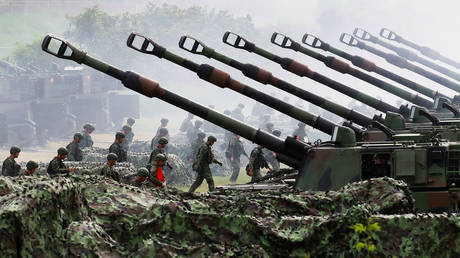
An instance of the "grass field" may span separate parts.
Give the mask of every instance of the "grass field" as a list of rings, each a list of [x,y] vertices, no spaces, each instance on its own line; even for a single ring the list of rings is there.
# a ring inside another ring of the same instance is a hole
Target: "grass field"
[[[246,175],[246,170],[245,172],[244,167],[241,167],[239,175],[236,184],[241,184],[248,183],[251,179],[250,177]],[[230,176],[224,177],[219,176],[215,176],[213,177],[215,186],[232,184],[229,182]],[[200,186],[196,191],[197,192],[207,192],[208,190],[208,186],[206,182],[206,180],[204,180],[202,184]],[[188,191],[189,187],[180,187],[179,189],[183,190],[184,191]]]

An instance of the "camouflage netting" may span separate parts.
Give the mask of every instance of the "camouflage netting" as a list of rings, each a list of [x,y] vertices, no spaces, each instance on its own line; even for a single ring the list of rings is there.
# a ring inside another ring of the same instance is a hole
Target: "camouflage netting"
[[[456,215],[406,214],[414,209],[406,184],[387,178],[375,179],[349,185],[339,191],[323,193],[300,192],[287,188],[277,191],[258,191],[242,192],[226,191],[207,194],[191,194],[172,189],[141,189],[98,176],[75,176],[70,178],[26,177],[14,178],[0,177],[0,252],[6,256],[39,256],[43,257],[66,256],[106,256],[117,257],[188,256],[291,256],[298,257],[313,256],[317,257],[332,256],[443,256],[460,254],[459,238],[456,233],[460,230],[460,217]]]

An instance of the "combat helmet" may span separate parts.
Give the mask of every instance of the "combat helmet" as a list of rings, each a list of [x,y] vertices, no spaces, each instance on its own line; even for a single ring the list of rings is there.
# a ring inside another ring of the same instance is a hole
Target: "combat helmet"
[[[165,161],[167,159],[165,155],[160,153],[158,154],[154,157],[155,162],[156,161]]]
[[[148,169],[143,167],[139,169],[138,168],[137,175],[139,177],[147,177],[149,173]]]
[[[83,135],[80,133],[78,132],[74,134],[73,139],[81,139],[79,140],[83,139]]]
[[[17,146],[12,146],[10,149],[10,154],[20,153],[21,151],[21,149]]]
[[[26,168],[30,170],[35,168],[39,168],[37,167],[39,166],[37,162],[30,160],[32,161],[28,161],[26,165]]]
[[[217,141],[216,137],[215,137],[211,135],[212,136],[210,136],[206,139],[211,142],[216,142]]]
[[[109,161],[110,160],[118,160],[118,156],[114,153],[109,153],[107,156],[107,160]]]
[[[115,139],[118,139],[125,138],[125,134],[121,132],[117,132],[115,136]]]
[[[158,141],[159,144],[168,144],[168,139],[165,137],[161,137]]]
[[[60,147],[57,151],[58,154],[61,155],[68,155],[68,150],[66,148],[62,147]]]

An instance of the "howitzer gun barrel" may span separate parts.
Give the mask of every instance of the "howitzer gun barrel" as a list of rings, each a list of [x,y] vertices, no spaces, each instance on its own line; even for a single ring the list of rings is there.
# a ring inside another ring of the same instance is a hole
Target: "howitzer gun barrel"
[[[372,42],[395,52],[399,56],[407,59],[407,60],[421,64],[447,76],[460,82],[460,74],[457,73],[435,63],[430,60],[424,58],[419,56],[414,52],[405,48],[398,47],[391,44],[387,42],[380,40],[379,38],[360,28],[355,28],[353,34],[357,37],[363,40]]]
[[[414,104],[428,108],[432,108],[434,104],[433,102],[388,83],[352,67],[346,63],[332,56],[325,56],[312,50],[306,48],[302,46],[297,42],[285,35],[275,32],[271,38],[271,42],[283,48],[291,49],[314,58],[324,63],[328,67],[341,73],[353,75],[352,76],[367,82],[391,93]]]
[[[399,83],[405,86],[430,98],[434,99],[439,96],[451,100],[450,98],[437,91],[432,90],[425,86],[419,84],[378,66],[374,63],[360,56],[350,54],[344,51],[338,49],[334,47],[315,36],[307,33],[303,36],[302,41],[303,43],[308,45],[311,47],[321,49],[327,52],[330,52],[348,60],[354,65],[363,69],[370,72],[374,72],[389,79]]]
[[[443,77],[439,75],[424,69],[407,61],[406,59],[394,54],[387,53],[371,46],[370,46],[359,40],[355,37],[347,33],[342,33],[340,37],[340,41],[345,44],[354,47],[360,48],[372,53],[385,59],[389,63],[398,67],[402,69],[407,69],[418,74],[438,83],[442,85],[455,91],[460,92],[460,84]]]
[[[347,119],[360,119],[361,115],[359,113],[353,114],[354,111],[330,101],[322,97],[305,90],[276,77],[270,72],[248,63],[244,64],[236,60],[224,55],[205,45],[205,44],[190,36],[183,36],[179,42],[180,47],[192,53],[203,55],[209,58],[212,58],[240,70],[244,75],[263,84],[270,84],[282,90],[290,93],[304,100],[314,104]],[[355,122],[364,126],[368,126],[368,124],[357,122]],[[398,111],[395,107],[393,110]]]
[[[148,78],[131,71],[124,71],[97,59],[78,49],[64,40],[51,35],[47,35],[42,42],[42,50],[57,57],[74,61],[80,64],[84,64],[89,66],[121,81],[124,86],[145,96],[151,98],[158,98],[215,124],[221,127],[280,154],[287,157],[281,160],[284,163],[295,168],[300,169],[305,153],[309,146],[296,140],[289,136],[285,141],[267,132],[257,129],[239,121],[201,105],[167,90],[163,88],[156,82]]]
[[[420,53],[434,60],[438,60],[445,63],[450,65],[458,69],[460,69],[460,63],[454,60],[442,55],[438,52],[428,47],[422,46],[412,42],[403,38],[399,35],[392,31],[386,28],[382,28],[379,34],[383,37],[389,40],[392,40],[418,50]]]
[[[360,92],[352,88],[331,79],[314,71],[310,70],[307,66],[292,59],[278,56],[266,50],[256,46],[256,45],[239,35],[232,32],[227,31],[224,35],[223,39],[224,43],[237,48],[243,49],[249,52],[252,52],[279,64],[282,68],[299,76],[303,77],[307,77],[322,84],[323,84],[344,94],[360,101],[374,108],[383,112],[392,112],[401,114],[406,118],[410,116],[410,110],[405,106],[403,106],[399,109],[389,104],[370,96]],[[374,120],[378,121],[382,120],[374,115]]]
[[[323,118],[310,113],[248,86],[232,78],[227,73],[207,64],[198,64],[177,55],[167,50],[150,39],[142,35],[133,32],[128,39],[128,46],[140,52],[153,55],[160,58],[164,58],[170,61],[196,73],[198,77],[215,85],[222,88],[229,88],[252,99],[256,100],[278,111],[305,123],[327,134],[332,135],[334,128],[336,124]],[[369,125],[367,120],[360,119],[359,113],[352,113],[350,119],[356,117],[361,123],[360,125],[365,126]],[[136,45],[139,38],[143,41],[141,45]],[[360,134],[364,131],[360,129]]]

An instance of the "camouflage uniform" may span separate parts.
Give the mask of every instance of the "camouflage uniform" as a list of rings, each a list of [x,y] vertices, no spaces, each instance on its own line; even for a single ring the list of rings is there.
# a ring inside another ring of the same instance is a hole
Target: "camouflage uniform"
[[[276,153],[272,152],[271,150],[267,149],[264,148],[262,151],[264,154],[266,160],[272,167],[274,171],[279,171],[280,167],[280,163],[279,162],[276,158]]]
[[[67,160],[70,161],[82,161],[83,159],[83,154],[79,144],[80,143],[72,142],[66,146],[66,148],[68,151],[68,155]]]
[[[2,168],[2,175],[7,176],[18,176],[21,167],[16,162],[14,158],[10,157],[7,157],[3,163]]]
[[[269,167],[267,162],[263,154],[263,151],[257,147],[251,151],[248,167],[248,172],[251,168],[253,172],[251,183],[252,182],[260,178],[261,178],[260,168],[267,168]]]
[[[150,170],[149,177],[148,175],[148,179],[152,184],[153,182],[154,187],[161,187],[161,186],[164,182],[161,181],[157,179],[157,174],[160,167],[160,166],[156,165],[153,165]],[[161,165],[161,169],[163,169],[163,166],[162,167]]]
[[[60,174],[68,174],[69,172],[69,170],[63,162],[62,160],[57,157],[54,157],[49,164],[47,168],[47,173],[52,177],[58,176]]]
[[[81,133],[83,137],[80,142],[80,144],[79,142],[80,148],[91,147],[93,146],[93,141],[90,134],[84,131],[81,132]]]
[[[234,137],[230,140],[230,142],[228,146],[227,151],[230,161],[232,169],[232,174],[230,178],[230,182],[234,182],[237,180],[239,173],[241,165],[240,160],[240,156],[243,155],[247,157],[249,157],[248,156],[244,149],[242,142],[238,139]],[[231,158],[233,158],[233,162],[232,163]]]
[[[214,158],[214,154],[212,152],[211,146],[205,143],[203,143],[198,151],[195,163],[198,165],[196,170],[198,174],[195,181],[190,188],[188,192],[193,192],[200,186],[204,179],[205,179],[208,185],[209,191],[214,191],[214,183],[209,165],[212,163],[217,163],[218,161]]]
[[[114,180],[118,182],[120,182],[120,175],[118,171],[116,170],[114,166],[110,166],[107,164],[100,169],[100,175],[101,175],[112,178]]]
[[[109,153],[113,153],[117,155],[118,157],[117,161],[119,162],[123,162],[127,161],[127,154],[126,150],[123,149],[119,143],[115,142],[109,147]]]

